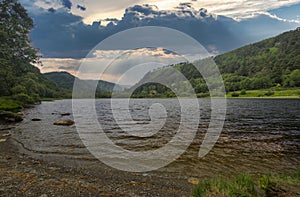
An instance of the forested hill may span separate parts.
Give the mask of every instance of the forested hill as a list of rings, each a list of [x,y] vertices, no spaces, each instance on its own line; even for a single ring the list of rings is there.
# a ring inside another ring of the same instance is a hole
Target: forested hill
[[[51,73],[46,73],[43,75],[60,87],[70,91],[72,91],[75,79],[79,80],[81,85],[83,89],[90,90],[92,90],[93,84],[97,83],[96,96],[99,97],[108,97],[110,96],[110,92],[115,91],[122,91],[123,89],[122,87],[113,83],[101,80],[97,81],[93,80],[82,80],[74,76],[67,72],[49,72]]]
[[[39,101],[41,97],[65,97],[65,92],[50,81],[40,73],[39,69],[33,65],[39,63],[39,58],[37,54],[38,51],[32,47],[31,42],[28,35],[33,27],[33,21],[27,14],[26,10],[15,0],[1,0],[0,3],[0,98],[0,110],[9,110],[18,106],[23,106],[34,103]]]
[[[298,29],[284,33],[275,37],[253,44],[235,50],[215,57],[214,60],[218,66],[224,80],[225,87],[228,92],[243,90],[253,90],[266,89],[274,87],[291,88],[296,87],[300,87],[300,29]],[[185,75],[192,85],[196,93],[207,95],[208,89],[205,82],[200,74],[191,63],[182,63],[172,66]],[[174,96],[170,90],[158,84],[147,84],[138,88],[134,93],[133,97],[157,97]],[[162,72],[167,71],[168,67],[149,72],[145,77],[147,80],[160,76],[168,77],[168,75],[163,75]],[[184,82],[176,81],[178,87],[183,87],[183,92],[185,86]],[[135,87],[139,87],[138,83]]]
[[[300,29],[298,29],[284,33],[278,36],[253,44],[246,46],[225,54],[217,56],[215,60],[227,84],[227,88],[231,91],[241,89],[256,89],[267,88],[278,85],[289,87],[300,86]]]

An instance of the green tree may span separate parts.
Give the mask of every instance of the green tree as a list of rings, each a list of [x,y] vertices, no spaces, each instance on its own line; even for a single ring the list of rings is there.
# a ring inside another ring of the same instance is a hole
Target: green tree
[[[37,53],[38,50],[31,46],[31,41],[28,36],[28,35],[33,27],[33,21],[28,15],[26,11],[17,0],[0,0],[0,96],[9,96],[17,102],[23,99],[25,101],[24,105],[28,103],[38,102],[40,97],[51,97],[63,95],[66,95],[64,91],[51,82],[44,76],[40,72],[38,68],[32,65],[40,63]]]
[[[22,6],[17,0],[1,0],[0,3],[0,58],[8,60],[15,63],[25,62],[28,63],[37,63],[38,61],[37,50],[31,46],[30,41],[28,35],[33,27],[33,21],[28,15],[26,11]]]
[[[295,70],[288,75],[284,77],[284,86],[293,87],[300,87],[300,70],[298,69]]]

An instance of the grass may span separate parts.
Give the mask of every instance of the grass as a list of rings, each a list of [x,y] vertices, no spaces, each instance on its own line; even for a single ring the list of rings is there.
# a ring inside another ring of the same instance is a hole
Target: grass
[[[300,188],[300,168],[294,172],[290,174],[282,175],[265,175],[257,177],[248,175],[241,175],[234,178],[229,179],[223,178],[215,179],[200,181],[198,185],[194,189],[192,193],[193,197],[221,196],[240,197],[270,196],[272,192],[284,192],[288,192],[289,188]],[[299,192],[299,190],[296,191]]]
[[[0,111],[8,111],[17,112],[21,110],[23,108],[20,104],[8,97],[0,97]]]
[[[62,100],[64,98],[41,98],[41,101],[49,101]]]
[[[269,89],[265,90],[253,90],[241,91],[231,92],[227,93],[227,98],[300,98],[300,89]]]

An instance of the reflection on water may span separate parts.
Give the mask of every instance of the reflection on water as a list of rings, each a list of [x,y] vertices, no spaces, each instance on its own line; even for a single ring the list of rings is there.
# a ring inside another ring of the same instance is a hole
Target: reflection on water
[[[196,137],[192,144],[182,156],[172,163],[159,171],[170,172],[177,172],[182,174],[198,176],[212,176],[219,173],[226,174],[246,172],[266,172],[291,169],[300,165],[300,100],[268,99],[232,99],[228,100],[226,121],[220,138],[211,152],[203,158],[196,157],[210,120],[210,99],[199,99],[200,110],[200,123]],[[136,151],[157,149],[170,141],[175,134],[179,126],[181,117],[181,109],[177,99],[138,99],[130,101],[130,113],[134,121],[125,120],[118,120],[119,126],[113,117],[110,107],[110,100],[100,99],[96,101],[98,120],[108,137],[116,144],[128,150]],[[75,126],[67,127],[56,126],[52,123],[62,118],[60,114],[64,112],[72,112],[72,100],[62,100],[53,102],[44,102],[34,108],[26,110],[27,115],[25,120],[16,127],[12,132],[13,137],[19,142],[34,156],[38,154],[44,157],[59,155],[65,158],[74,158],[79,161],[95,161],[94,157],[89,153],[80,140],[76,130]],[[152,127],[147,127],[151,120],[148,109],[155,103],[160,103],[165,109],[165,115],[160,117],[165,121],[160,130],[156,132],[152,131]],[[143,132],[155,134],[151,136],[147,135],[143,136],[131,135],[131,133]],[[32,122],[31,118],[41,118],[42,122]]]

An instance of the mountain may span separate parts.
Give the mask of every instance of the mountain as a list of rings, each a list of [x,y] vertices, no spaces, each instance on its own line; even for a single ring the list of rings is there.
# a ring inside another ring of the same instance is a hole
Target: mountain
[[[93,84],[97,83],[97,92],[99,97],[107,97],[109,93],[110,92],[114,90],[117,91],[121,91],[124,89],[120,86],[106,81],[98,80],[100,81],[92,80],[82,80],[74,76],[67,72],[51,72],[49,73],[44,73],[44,76],[53,82],[60,87],[71,91],[73,89],[74,81],[76,80],[80,82],[81,88],[85,90],[89,90],[93,89]]]
[[[213,59],[218,66],[223,78],[227,92],[228,91],[264,89],[274,87],[285,87],[289,88],[296,87],[300,87],[300,31],[298,27],[296,30],[286,32],[275,37],[271,38],[252,44],[243,47],[227,53],[214,57]],[[144,78],[137,84],[133,88],[139,87],[134,92],[134,97],[175,95],[169,89],[158,84],[151,83],[140,86],[144,81],[158,80],[160,78],[164,78],[164,81],[168,81],[173,83],[177,83],[177,87],[182,87],[183,92],[185,88],[185,81],[175,78],[169,74],[170,68],[174,68],[182,73],[189,81],[192,85],[196,93],[200,94],[207,93],[208,89],[204,80],[200,74],[191,63],[183,63],[156,70],[146,74]],[[209,60],[200,60],[200,65],[205,66],[209,65]]]

